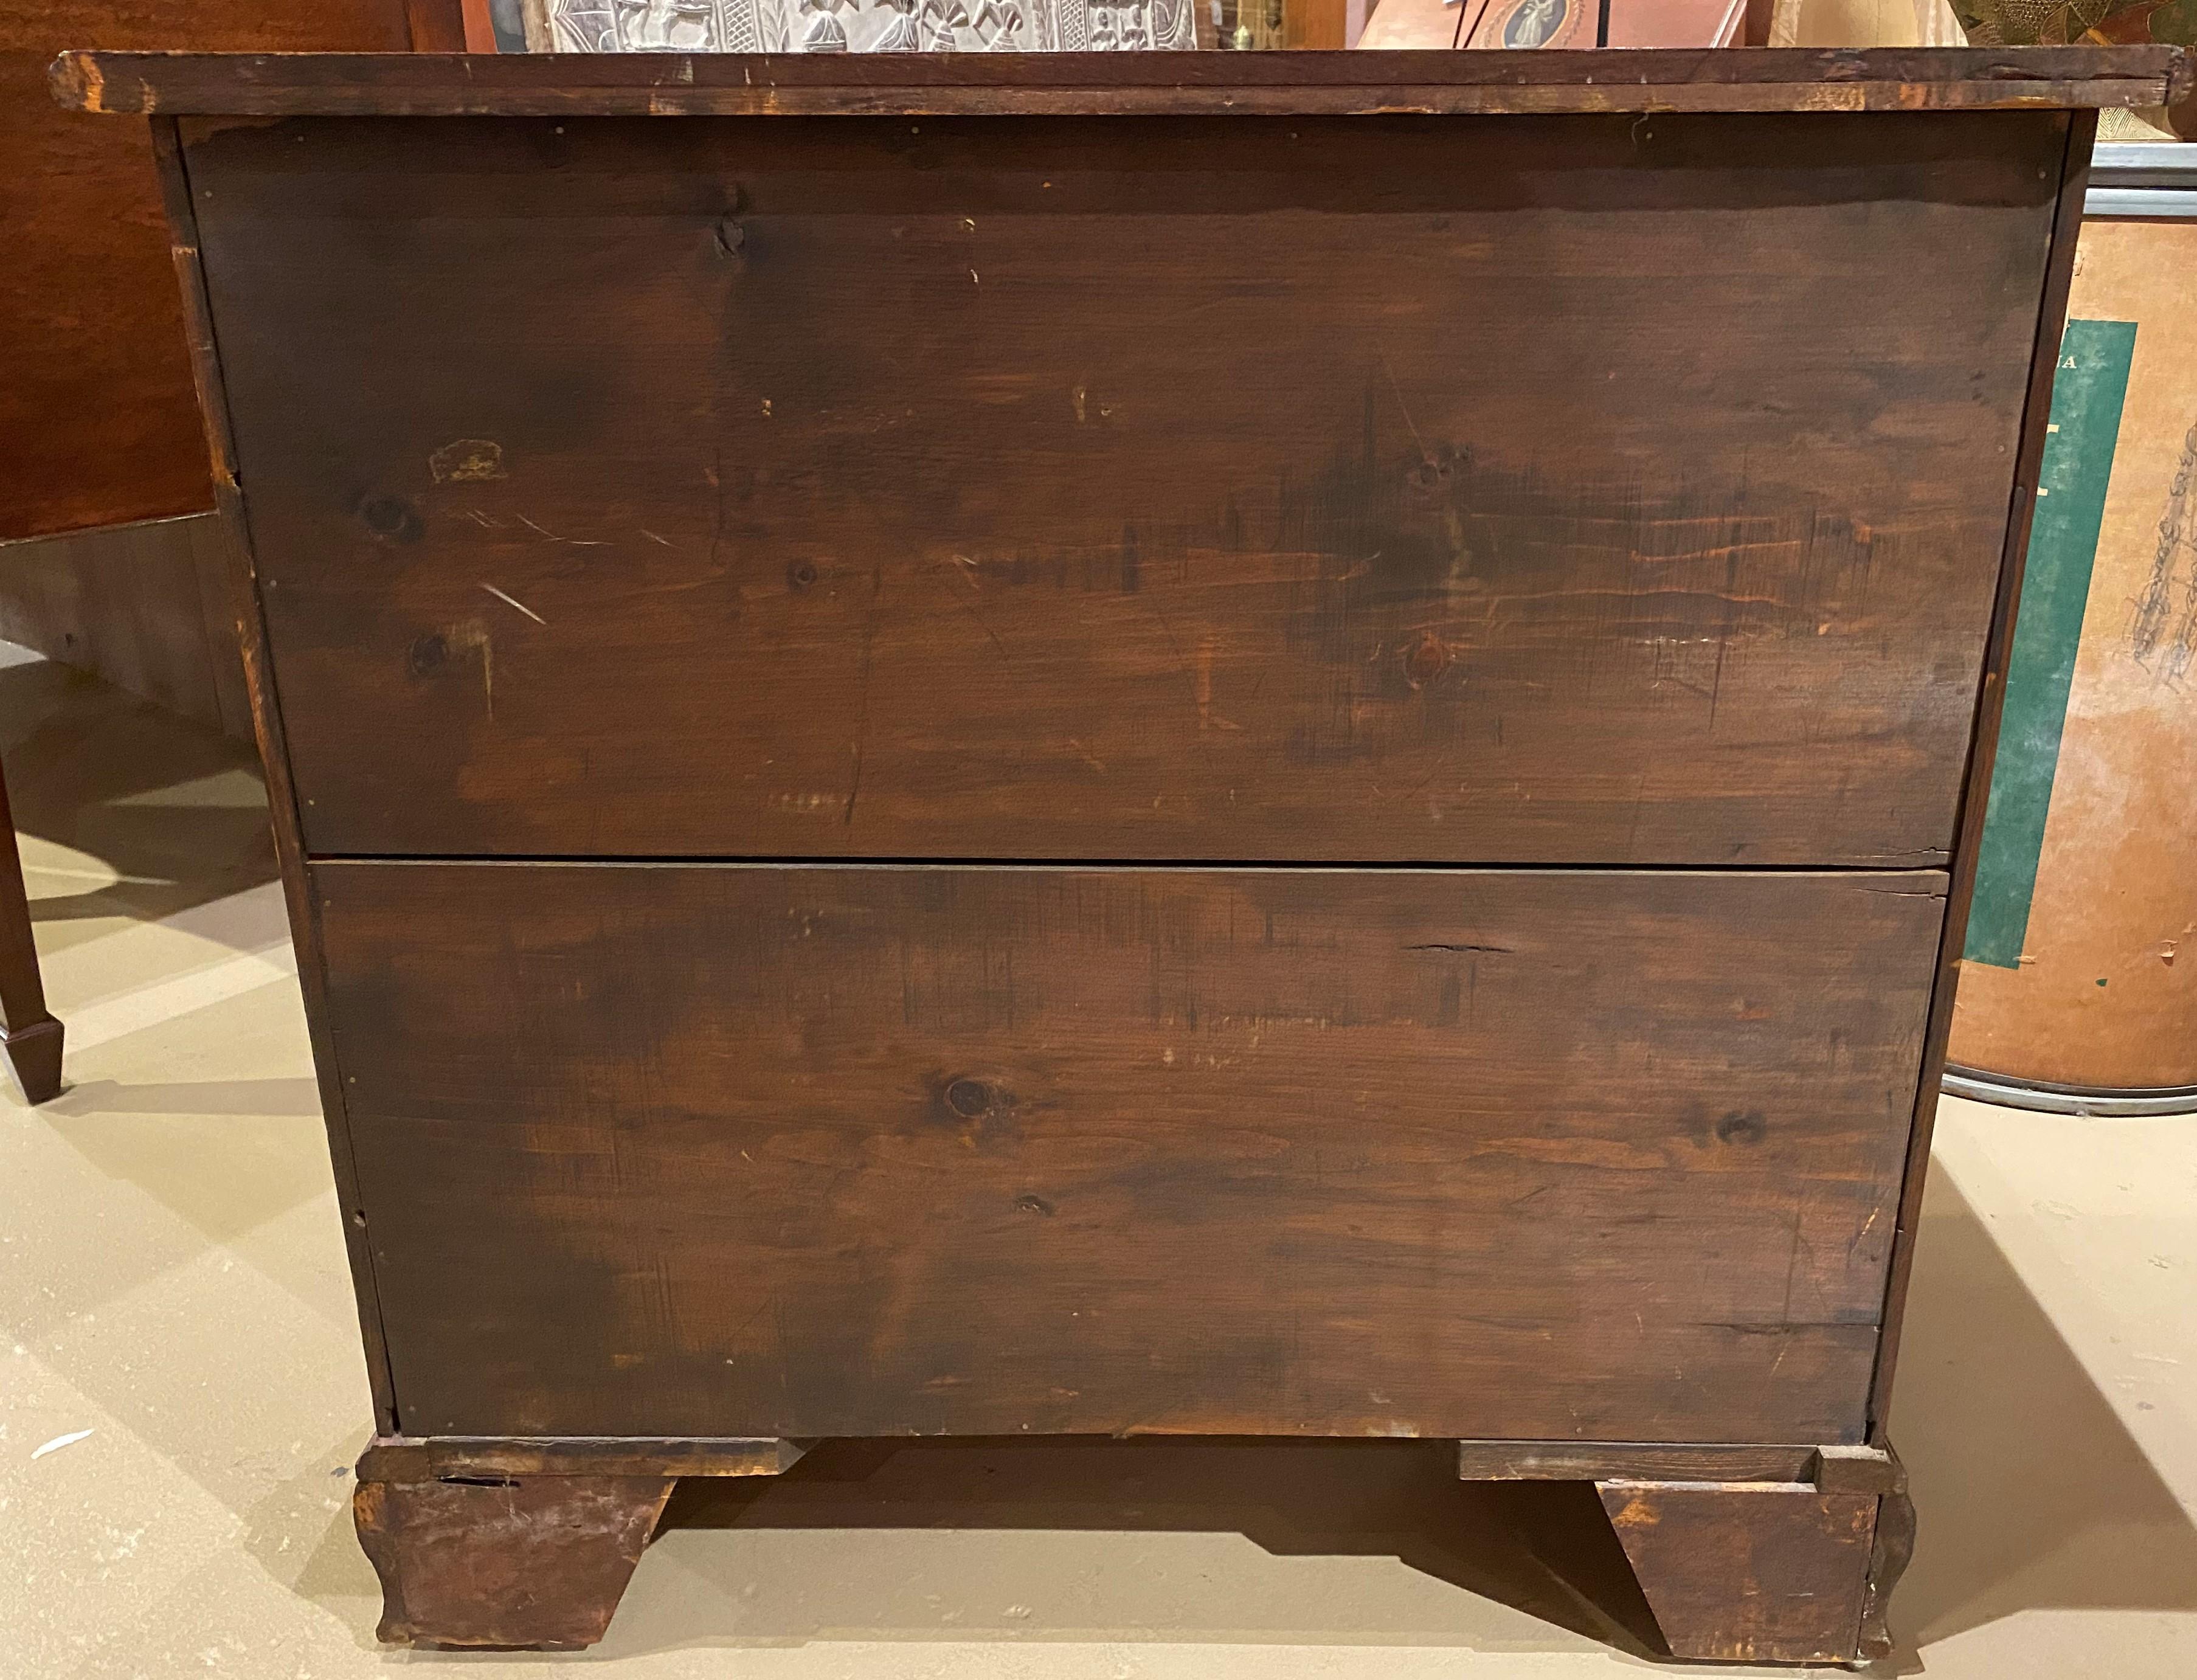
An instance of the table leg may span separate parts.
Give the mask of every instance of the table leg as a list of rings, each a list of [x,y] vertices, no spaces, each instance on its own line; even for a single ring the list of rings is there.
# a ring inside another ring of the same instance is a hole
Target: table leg
[[[4,776],[0,776],[0,1046],[28,1102],[43,1104],[60,1091],[63,1026],[48,1011],[43,990],[18,848],[7,799]]]

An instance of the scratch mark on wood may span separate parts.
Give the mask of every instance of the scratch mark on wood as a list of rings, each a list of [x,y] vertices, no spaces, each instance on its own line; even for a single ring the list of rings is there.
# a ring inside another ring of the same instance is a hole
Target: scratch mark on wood
[[[1435,464],[1435,456],[1429,449],[1404,400],[1387,356],[1383,354],[1380,358],[1382,367],[1400,412],[1424,462],[1430,466]]]
[[[946,581],[948,575],[942,567],[933,568],[930,574],[959,608],[972,618],[1003,658],[1011,657],[1006,646],[978,608]],[[965,565],[971,564],[963,557],[956,555],[955,559]]]
[[[483,582],[478,586],[484,591],[536,623],[546,626],[548,621],[538,613],[506,592],[491,584]]]
[[[551,541],[571,546],[607,546],[602,540],[570,538],[550,531],[526,516],[520,514],[515,516],[520,523]]]

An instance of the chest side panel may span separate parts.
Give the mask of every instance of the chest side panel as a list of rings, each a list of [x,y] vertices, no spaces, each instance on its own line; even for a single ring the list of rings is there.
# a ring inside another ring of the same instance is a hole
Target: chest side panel
[[[1937,863],[1948,846],[2004,524],[2065,122],[2053,113],[1458,119],[316,119],[191,130],[189,172],[307,843],[318,854],[814,856],[1839,864]]]
[[[1189,870],[337,863],[317,866],[333,1022],[402,1427],[412,1434],[824,1435],[1152,1431],[1815,1443],[1859,1438],[1945,889],[1942,873]]]

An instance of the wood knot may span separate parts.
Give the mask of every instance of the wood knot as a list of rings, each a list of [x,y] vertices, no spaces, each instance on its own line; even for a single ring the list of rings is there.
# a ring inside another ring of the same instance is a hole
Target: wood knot
[[[1714,1134],[1719,1141],[1728,1144],[1759,1144],[1766,1133],[1766,1122],[1760,1112],[1748,1110],[1735,1110],[1725,1113],[1714,1125]]]
[[[362,499],[356,510],[359,518],[371,534],[381,541],[408,543],[418,541],[424,533],[424,522],[417,508],[403,499],[394,495],[374,495]]]
[[[1016,1095],[1010,1090],[986,1078],[968,1075],[948,1076],[934,1075],[924,1117],[928,1127],[955,1134],[963,1146],[981,1151],[1012,1138],[1017,1120]]]
[[[439,634],[428,634],[417,639],[411,644],[407,654],[407,671],[414,680],[426,677],[442,667],[448,660],[449,648],[445,638]]]
[[[1405,658],[1405,666],[1407,678],[1414,687],[1430,683],[1441,676],[1452,661],[1449,646],[1430,633],[1427,633],[1409,650]]]
[[[998,1106],[997,1094],[991,1086],[981,1080],[964,1078],[953,1080],[945,1087],[944,1100],[954,1114],[964,1120],[981,1119]]]
[[[818,569],[812,561],[803,559],[791,563],[787,574],[789,587],[794,593],[803,593],[813,588],[819,580]]]

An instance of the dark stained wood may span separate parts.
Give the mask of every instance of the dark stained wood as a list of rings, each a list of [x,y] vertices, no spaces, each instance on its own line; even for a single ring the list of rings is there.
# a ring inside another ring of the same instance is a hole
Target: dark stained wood
[[[1262,1433],[1744,1442],[1858,1441],[1943,880],[1932,872],[1865,874],[316,864],[333,1028],[400,1413],[411,1434],[815,1436],[948,1433]]]
[[[1463,1440],[1458,1443],[1458,1474],[1465,1480],[1648,1480],[1809,1481],[1818,1450],[1806,1445],[1731,1445],[1718,1443],[1677,1443],[1648,1445],[1633,1443],[1599,1441],[1573,1442]]]
[[[1613,1480],[1766,1481],[1806,1483],[1825,1492],[1887,1492],[1900,1481],[1896,1460],[1881,1450],[1864,1445],[1733,1445],[1719,1443],[1677,1443],[1654,1446],[1633,1443],[1464,1440],[1458,1443],[1458,1472],[1463,1480]]]
[[[1880,1449],[1460,1442],[1469,1479],[1592,1480],[1689,1654],[1730,1656],[1736,1639],[1752,1639],[1751,1660],[1853,1660],[1856,1649],[1837,1643],[1856,1590],[1852,1572],[1862,1563],[1836,1527],[1858,1519],[1858,1494],[1877,1499],[1858,1613],[1858,1655],[1866,1660],[1889,1653],[1884,1607],[1911,1550],[1914,1515],[1897,1457]],[[789,1441],[635,1438],[507,1440],[449,1438],[376,1440],[359,1462],[360,1483],[504,1482],[522,1479],[778,1474],[802,1457],[802,1446]],[[1718,1619],[1715,1595],[1741,1586],[1760,1589],[1766,1574],[1770,1601],[1754,1622],[1736,1629]],[[1795,1626],[1807,1626],[1806,1602],[1823,1592],[1825,1582],[1835,1601],[1828,1635],[1820,1627],[1796,1645]],[[1674,1575],[1671,1558],[1713,1530],[1709,1555]],[[1838,1496],[1838,1502],[1755,1503],[1746,1495],[1809,1493]],[[1680,1528],[1675,1537],[1646,1535],[1667,1516]],[[1838,1543],[1819,1555],[1826,1513]],[[391,1607],[392,1633],[400,1637],[408,1612]],[[1714,1501],[1671,1500],[1670,1494],[1720,1493]],[[1727,1564],[1733,1579],[1719,1584],[1712,1572]],[[507,1625],[496,1642],[516,1642]]]
[[[24,538],[113,521],[164,517],[206,508],[211,500],[144,136],[137,126],[92,123],[55,109],[43,86],[51,49],[0,52],[0,351],[9,370],[0,386],[0,540]],[[10,14],[26,18],[38,9],[20,6]]]
[[[64,1028],[47,1008],[14,825],[7,797],[4,776],[0,776],[0,1049],[25,1099],[34,1105],[49,1100],[59,1093]]]
[[[258,634],[254,625],[237,611],[237,595],[233,581],[245,564],[235,550],[237,523],[217,513],[191,518],[187,544],[197,579],[200,620],[204,628],[215,705],[209,713],[200,702],[191,712],[241,740],[256,739],[242,649]]]
[[[256,562],[234,466],[235,454],[227,394],[210,315],[190,184],[173,119],[155,119],[152,124],[153,148],[171,235],[171,251],[219,517],[223,529],[229,605],[267,788],[270,822],[293,941],[300,954],[299,979],[331,1150],[332,1166],[357,1302],[378,1428],[385,1434],[397,1432],[370,1251],[366,1240],[336,1050],[329,1034],[319,931],[310,891],[281,708],[272,686]]]
[[[1874,1495],[1824,1493],[1803,1486],[1744,1483],[1603,1482],[1597,1488],[1672,1654],[1688,1660],[1745,1662],[1846,1662],[1856,1660],[1879,1499]]]
[[[87,122],[55,108],[48,85],[49,65],[63,48],[402,49],[408,42],[399,0],[287,0],[275,6],[237,0],[165,0],[159,5],[113,3],[114,0],[39,0],[0,8],[0,541],[203,511],[212,503],[150,154],[142,125]]]
[[[423,1439],[382,1438],[375,1440],[363,1464],[371,1464],[371,1474],[384,1480],[416,1480],[449,1475],[659,1475],[734,1477],[780,1474],[805,1456],[805,1445],[780,1439],[724,1439],[608,1437],[521,1439],[446,1436]]]
[[[1883,1445],[1829,1445],[1818,1449],[1812,1474],[1807,1478],[1820,1492],[1887,1493],[1904,1489],[1904,1473],[1896,1455]]]
[[[1743,1447],[1729,1445],[1460,1441],[1459,1474],[1468,1480],[1593,1480],[1672,1654],[1696,1660],[1778,1662],[1874,1660],[1892,1653],[1887,1602],[1911,1555],[1916,1521],[1903,1465],[1886,1444]]]
[[[1210,123],[474,122],[455,165],[437,125],[340,120],[185,130],[306,843],[316,854],[818,856],[1912,865],[1945,860],[1973,721],[2067,119],[2060,113],[1997,114]]]
[[[358,1536],[383,1584],[385,1609],[377,1631],[382,1641],[452,1648],[574,1649],[600,1640],[675,1482],[663,1476],[567,1475],[383,1480],[371,1447],[361,1464],[353,1503]]]
[[[403,7],[410,49],[415,54],[461,54],[468,49],[468,32],[463,0],[403,0]]]
[[[464,39],[464,51],[494,54],[499,50],[491,9],[491,0],[461,0],[461,26]]]
[[[1996,753],[2004,689],[2038,485],[2049,420],[2050,398],[2072,276],[2096,119],[2094,113],[2073,113],[2066,151],[2059,168],[2060,186],[2050,256],[2038,310],[2021,420],[2019,449],[1988,644],[1978,681],[1944,925],[1898,1210],[1899,1238],[1894,1248],[1870,1406],[1873,1438],[1888,1428],[1891,1397],[1913,1254],[1912,1235],[1918,1225]]]
[[[1693,1480],[1803,1482],[1827,1492],[1888,1492],[1905,1487],[1896,1456],[1866,1445],[1731,1445],[1721,1444],[1464,1440],[1458,1443],[1459,1479],[1472,1480]],[[376,1464],[414,1475],[478,1471],[517,1474],[670,1473],[712,1477],[779,1474],[803,1457],[806,1445],[780,1439],[580,1437],[516,1438],[438,1436],[417,1439],[391,1437],[375,1440]]]
[[[2181,49],[2138,48],[1810,49],[1750,52],[1638,49],[1619,60],[1591,50],[1464,55],[1441,51],[1182,55],[1013,55],[977,64],[959,55],[834,55],[827,64],[801,56],[676,54],[402,57],[351,54],[252,57],[119,53],[66,54],[54,67],[55,96],[72,107],[100,112],[232,114],[624,114],[1272,113],[1435,112],[1839,111],[2162,106],[2187,96],[2190,62]]]
[[[1868,1584],[1862,1610],[1858,1654],[1866,1661],[1889,1656],[1894,1647],[1887,1619],[1889,1600],[1910,1561],[1916,1532],[1916,1516],[1902,1464],[1887,1444],[1881,1448],[1892,1463],[1892,1480],[1881,1492],[1875,1528]]]
[[[1913,1517],[1882,1422],[1912,1220],[1964,898],[2093,106],[2179,96],[2185,57],[1968,54],[1202,55],[1149,60],[69,61],[66,98],[194,114],[155,121],[293,918],[382,1428],[361,1492],[397,1637],[567,1642],[598,1633],[671,1477],[770,1471],[829,1434],[1203,1432],[1452,1439],[1463,1474],[1591,1478],[1679,1654],[1843,1661],[1877,1650]]]

